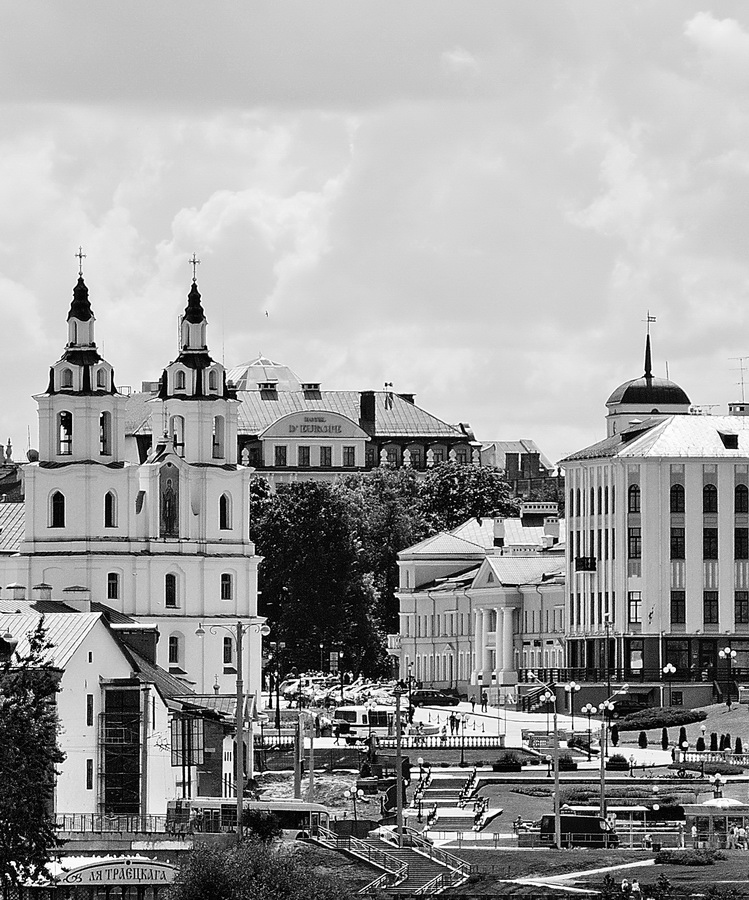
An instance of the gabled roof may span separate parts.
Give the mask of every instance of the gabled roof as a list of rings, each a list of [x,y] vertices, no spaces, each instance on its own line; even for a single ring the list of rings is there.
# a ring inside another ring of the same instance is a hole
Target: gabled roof
[[[101,613],[66,613],[47,613],[44,617],[48,640],[54,645],[45,655],[45,660],[57,668],[65,669],[79,647],[102,618]],[[10,631],[18,641],[17,652],[23,655],[29,652],[29,642],[28,635],[36,630],[42,614],[29,608],[18,613],[0,613],[0,632]]]
[[[525,525],[520,517],[509,517],[503,519],[505,534],[504,543],[505,547],[520,546],[530,546],[541,547],[544,530],[543,525]],[[479,519],[473,518],[453,529],[451,534],[455,536],[479,545],[486,550],[491,549],[494,545],[494,521],[492,517]],[[559,519],[560,542],[564,541],[566,532],[564,519]]]
[[[450,556],[483,555],[484,549],[481,545],[457,536],[448,532],[441,532],[405,550],[398,554],[399,557],[409,557],[414,555],[429,556],[439,555],[444,556]]]
[[[606,457],[631,458],[716,458],[739,459],[749,457],[749,417],[735,416],[674,415],[659,421],[649,420],[628,430],[575,453],[562,462]],[[723,436],[734,436],[736,448],[730,448]]]
[[[0,503],[0,554],[17,553],[24,536],[24,502],[12,502]]]
[[[174,701],[184,696],[192,693],[185,683],[157,665],[150,662],[140,654],[128,646],[123,647],[128,656],[132,658],[140,681],[151,683],[159,693],[164,701]]]
[[[553,470],[554,466],[552,462],[541,452],[537,444],[532,439],[520,439],[513,441],[500,441],[482,442],[481,451],[483,455],[495,454],[495,465],[499,468],[506,468],[506,457],[507,453],[515,453],[520,454],[539,453],[539,461],[543,467],[549,470]]]
[[[509,556],[507,557],[487,557],[484,566],[490,568],[499,584],[506,586],[514,586],[525,584],[536,583],[540,580],[563,574],[565,570],[565,559],[561,557],[517,557]]]

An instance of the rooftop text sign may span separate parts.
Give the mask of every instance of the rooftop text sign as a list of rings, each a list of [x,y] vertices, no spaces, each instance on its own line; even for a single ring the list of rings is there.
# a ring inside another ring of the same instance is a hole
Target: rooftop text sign
[[[63,874],[57,879],[58,883],[73,885],[97,885],[154,884],[167,884],[174,881],[175,868],[168,864],[153,860],[143,859],[122,858],[103,861],[85,865]]]
[[[314,410],[296,412],[280,417],[261,434],[261,438],[288,438],[301,441],[320,439],[356,439],[367,440],[368,436],[353,420],[342,414],[330,411],[321,411]]]

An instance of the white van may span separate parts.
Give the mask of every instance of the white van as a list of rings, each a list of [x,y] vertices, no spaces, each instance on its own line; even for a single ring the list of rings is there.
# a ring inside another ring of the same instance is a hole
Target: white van
[[[350,743],[367,739],[372,735],[383,737],[395,735],[395,708],[391,706],[375,705],[371,706],[361,705],[338,706],[334,714],[334,727],[339,726],[341,735]],[[401,709],[401,721],[404,725],[408,720],[407,709]]]

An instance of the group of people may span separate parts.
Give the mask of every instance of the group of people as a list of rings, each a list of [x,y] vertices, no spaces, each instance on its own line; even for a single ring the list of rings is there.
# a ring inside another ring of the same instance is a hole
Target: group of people
[[[749,849],[747,830],[743,825],[734,825],[729,828],[727,836],[727,849],[740,849],[744,850]]]

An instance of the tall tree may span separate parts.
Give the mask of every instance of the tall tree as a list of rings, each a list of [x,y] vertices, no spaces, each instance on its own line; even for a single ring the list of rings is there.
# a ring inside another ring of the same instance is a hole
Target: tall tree
[[[48,661],[47,651],[51,648],[42,617],[36,630],[29,634],[29,650],[25,655],[13,654],[0,669],[0,826],[0,868],[3,879],[4,896],[8,896],[11,886],[27,878],[39,875],[59,844],[56,836],[53,809],[54,781],[64,757],[58,745],[59,726],[55,700],[59,685],[59,673]]]
[[[276,638],[286,643],[285,660],[302,668],[315,668],[319,665],[318,644],[343,649],[345,666],[371,675],[381,671],[384,665],[384,635],[378,615],[378,597],[373,577],[361,562],[362,548],[349,504],[326,483],[308,481],[281,485],[257,527],[257,550],[264,558],[262,588],[263,612],[268,616]]]
[[[349,506],[350,512],[356,524],[356,535],[361,547],[360,564],[371,574],[378,599],[378,616],[386,631],[398,631],[398,602],[395,596],[399,581],[397,553],[427,536],[427,525],[420,507],[420,484],[414,470],[379,467],[369,472],[344,476],[335,483],[334,490]]]
[[[517,516],[520,501],[513,497],[511,487],[501,472],[491,468],[447,462],[437,465],[429,470],[421,486],[421,511],[433,531],[449,530],[472,518],[483,518],[491,516]]]

